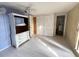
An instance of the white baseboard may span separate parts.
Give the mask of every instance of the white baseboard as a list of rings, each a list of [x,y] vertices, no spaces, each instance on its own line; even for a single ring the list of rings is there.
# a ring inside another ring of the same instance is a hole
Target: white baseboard
[[[10,47],[12,45],[8,45],[8,46],[0,50],[0,52]]]

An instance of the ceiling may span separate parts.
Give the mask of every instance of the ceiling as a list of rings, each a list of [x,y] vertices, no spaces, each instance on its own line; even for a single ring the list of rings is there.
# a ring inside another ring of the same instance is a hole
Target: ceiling
[[[78,4],[78,2],[0,2],[0,5],[4,5],[9,6],[14,8],[19,9],[23,11],[27,8],[26,7],[30,6],[32,10],[31,13],[31,14],[35,15],[48,14],[56,13],[61,12],[67,12],[71,10],[72,8]]]

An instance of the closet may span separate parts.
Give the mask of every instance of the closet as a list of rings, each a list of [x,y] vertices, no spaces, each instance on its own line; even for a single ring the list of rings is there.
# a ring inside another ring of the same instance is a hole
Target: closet
[[[11,40],[12,46],[16,47],[17,48],[22,44],[30,39],[30,33],[29,35],[30,31],[29,27],[30,29],[29,24],[29,20],[28,16],[18,14],[14,13],[10,13],[9,15],[10,17],[10,21],[11,35]]]
[[[43,15],[41,16],[37,16],[36,22],[37,34],[38,35],[53,36],[54,23],[54,15]]]

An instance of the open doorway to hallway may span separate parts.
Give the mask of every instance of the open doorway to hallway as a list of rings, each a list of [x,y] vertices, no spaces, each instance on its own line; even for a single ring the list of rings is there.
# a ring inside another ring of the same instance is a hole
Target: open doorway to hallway
[[[55,27],[56,25],[55,35],[59,36],[63,36],[65,33],[65,29],[66,25],[65,27],[66,23],[66,17],[67,19],[66,14],[56,14],[56,22]]]
[[[63,35],[64,27],[65,15],[61,15],[63,16],[57,16],[56,27],[56,35]]]

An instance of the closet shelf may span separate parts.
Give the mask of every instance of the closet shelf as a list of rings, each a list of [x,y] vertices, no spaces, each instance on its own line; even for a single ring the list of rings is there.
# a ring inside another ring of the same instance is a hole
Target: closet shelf
[[[20,24],[16,24],[16,26],[26,26],[26,24],[24,23]]]

